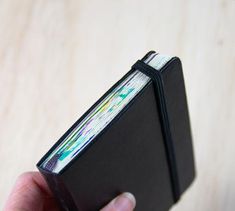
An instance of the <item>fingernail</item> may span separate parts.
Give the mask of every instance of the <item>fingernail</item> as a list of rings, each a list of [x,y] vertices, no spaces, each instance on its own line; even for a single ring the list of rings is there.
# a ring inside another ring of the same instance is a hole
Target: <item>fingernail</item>
[[[130,211],[134,209],[136,204],[136,201],[134,196],[132,196],[134,195],[128,192],[126,192],[120,195],[115,199],[114,198],[113,204],[116,210],[121,211]]]

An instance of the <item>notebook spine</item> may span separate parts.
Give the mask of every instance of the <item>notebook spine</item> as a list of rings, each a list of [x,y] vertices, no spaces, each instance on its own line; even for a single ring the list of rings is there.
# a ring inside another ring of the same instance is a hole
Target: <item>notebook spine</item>
[[[161,74],[164,85],[164,94],[166,102],[166,108],[168,112],[169,119],[171,131],[175,148],[175,154],[177,165],[177,169],[179,181],[180,189],[180,195],[190,186],[196,176],[194,156],[193,143],[190,125],[190,118],[188,110],[188,106],[185,87],[184,79],[181,61],[178,57],[175,57],[172,62],[172,66],[171,64],[165,68],[161,69]],[[178,123],[180,119],[180,124]]]

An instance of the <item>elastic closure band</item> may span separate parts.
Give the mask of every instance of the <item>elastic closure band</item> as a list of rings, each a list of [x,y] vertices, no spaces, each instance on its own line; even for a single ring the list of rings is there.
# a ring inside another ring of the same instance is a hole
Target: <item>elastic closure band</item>
[[[143,61],[139,60],[132,66],[133,71],[134,70],[138,70],[145,74],[151,78],[154,84],[155,94],[157,101],[160,116],[163,135],[166,154],[167,154],[167,159],[169,170],[171,182],[173,197],[175,202],[179,201],[180,195],[179,179],[178,176],[177,167],[175,154],[174,145],[171,134],[169,120],[166,106],[166,102],[164,93],[163,84],[161,73],[161,72],[146,64]]]

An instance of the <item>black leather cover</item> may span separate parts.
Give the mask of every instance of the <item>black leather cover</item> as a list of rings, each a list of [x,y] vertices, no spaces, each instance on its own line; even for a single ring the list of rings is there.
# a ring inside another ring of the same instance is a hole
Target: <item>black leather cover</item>
[[[37,167],[44,176],[53,192],[57,198],[63,210],[68,210],[91,211],[98,210],[120,193],[127,191],[135,195],[137,202],[136,210],[143,211],[167,211],[178,199],[174,192],[174,179],[177,179],[178,187],[180,196],[192,182],[195,176],[192,143],[186,97],[182,69],[180,60],[175,57],[168,62],[160,71],[165,102],[165,107],[168,117],[169,129],[174,150],[174,167],[177,174],[177,178],[172,176],[171,165],[168,158],[168,152],[166,148],[166,140],[163,128],[162,116],[160,112],[163,112],[159,107],[159,97],[157,93],[155,81],[151,80],[134,98],[111,122],[81,153],[64,168],[59,174],[55,174],[41,168],[40,165],[48,155],[68,134],[111,90],[135,69],[132,69],[100,98],[61,138],[43,158],[38,162]]]

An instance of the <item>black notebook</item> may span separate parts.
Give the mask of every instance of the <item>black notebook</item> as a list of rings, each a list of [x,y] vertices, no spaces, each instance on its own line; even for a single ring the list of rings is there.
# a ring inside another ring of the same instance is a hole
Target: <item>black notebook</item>
[[[63,210],[95,211],[100,209],[121,192],[132,192],[136,198],[137,204],[135,210],[143,211],[166,211],[179,200],[182,194],[192,182],[195,176],[194,161],[192,143],[188,110],[181,62],[179,58],[155,53],[151,51],[135,63],[127,73],[116,83],[83,115],[73,125],[38,162],[37,167],[44,177]]]

